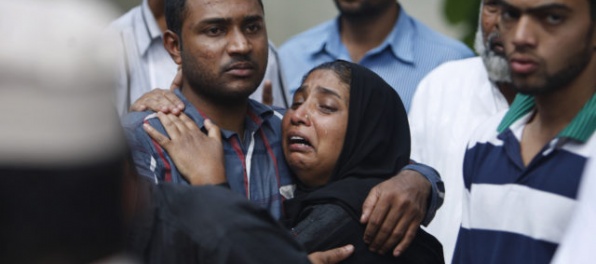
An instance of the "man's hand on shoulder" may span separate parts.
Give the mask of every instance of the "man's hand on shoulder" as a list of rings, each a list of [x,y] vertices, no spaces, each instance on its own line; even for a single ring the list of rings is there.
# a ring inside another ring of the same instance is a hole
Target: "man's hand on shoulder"
[[[181,113],[184,108],[183,102],[172,92],[167,90],[161,89],[154,89],[144,94],[131,105],[129,111],[134,112],[138,112],[145,111],[149,110],[157,112],[169,113],[177,115]]]

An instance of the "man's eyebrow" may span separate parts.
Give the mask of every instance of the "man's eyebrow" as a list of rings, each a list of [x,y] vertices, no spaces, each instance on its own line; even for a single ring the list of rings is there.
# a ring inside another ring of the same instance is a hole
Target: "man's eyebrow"
[[[243,18],[243,21],[246,23],[256,22],[259,21],[264,21],[263,16],[259,15],[248,15]]]
[[[199,24],[227,24],[231,23],[231,19],[227,18],[216,17],[214,18],[208,18],[200,21]]]
[[[521,9],[517,7],[512,5],[505,0],[498,0],[498,5],[499,5],[503,8],[509,10],[516,10],[514,11],[524,12],[532,14],[538,13],[542,13],[546,11],[553,11],[555,10],[568,12],[572,11],[570,7],[566,5],[559,3],[555,3],[547,4],[529,8],[523,9]]]
[[[342,97],[335,91],[331,89],[325,87],[319,86],[315,87],[316,91],[320,93],[334,96],[340,99],[342,99]]]

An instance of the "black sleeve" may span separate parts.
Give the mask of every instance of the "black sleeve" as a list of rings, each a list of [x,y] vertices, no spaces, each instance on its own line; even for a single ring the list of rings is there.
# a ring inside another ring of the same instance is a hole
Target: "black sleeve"
[[[217,186],[188,186],[169,184],[159,184],[157,192],[153,196],[157,205],[157,221],[155,221],[153,235],[150,249],[152,257],[143,260],[148,263],[213,263],[217,264],[232,263],[310,263],[305,249],[264,209],[258,207],[243,197],[223,187]]]
[[[291,232],[295,236],[296,240],[306,248],[308,252],[319,251],[334,248],[333,245],[342,246],[346,244],[339,245],[341,242],[350,243],[350,238],[345,236],[343,229],[353,224],[352,218],[348,214],[342,207],[334,204],[320,204],[309,206],[302,211],[300,219],[295,226],[291,228]],[[356,225],[354,228],[358,228]]]

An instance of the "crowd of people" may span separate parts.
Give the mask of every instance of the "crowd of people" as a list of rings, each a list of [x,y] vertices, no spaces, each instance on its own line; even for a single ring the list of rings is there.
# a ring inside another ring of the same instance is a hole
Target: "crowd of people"
[[[596,0],[481,0],[474,53],[462,43],[437,33],[406,13],[398,0],[334,0],[339,16],[291,38],[278,49],[268,40],[263,0],[146,0],[119,18],[102,1],[0,1],[0,32],[9,38],[0,44],[0,172],[3,182],[0,186],[0,263],[586,263],[592,262],[596,213],[592,191],[595,181],[596,125]]]

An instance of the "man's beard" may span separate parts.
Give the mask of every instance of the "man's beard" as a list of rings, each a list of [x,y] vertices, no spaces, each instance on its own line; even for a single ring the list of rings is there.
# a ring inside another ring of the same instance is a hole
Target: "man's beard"
[[[227,83],[218,79],[218,77],[211,73],[204,67],[188,54],[182,52],[182,70],[191,89],[201,95],[215,103],[222,105],[236,105],[240,102],[246,101],[251,94],[257,89],[260,82],[257,82],[249,87],[249,88],[236,91],[230,91],[230,89],[226,89]],[[236,58],[227,65],[240,61],[249,61],[253,63],[256,69],[260,68],[255,61],[248,58]]]
[[[591,51],[589,47],[584,50],[579,52],[573,56],[569,58],[567,66],[562,67],[559,71],[550,74],[546,72],[541,72],[540,77],[543,81],[542,83],[533,85],[529,84],[522,84],[514,83],[514,88],[517,92],[528,95],[540,95],[547,94],[560,89],[568,85],[580,75],[590,62],[591,56]]]
[[[391,5],[395,5],[398,3],[391,1],[386,2],[381,5],[376,6],[372,5],[368,2],[364,1],[359,8],[355,9],[346,9],[342,8],[338,1],[336,0],[334,2],[336,6],[339,11],[341,16],[353,20],[367,20],[376,18],[382,13],[389,9]]]
[[[511,83],[511,78],[510,71],[507,59],[503,56],[498,54],[491,49],[491,43],[494,39],[499,37],[499,33],[495,31],[489,34],[489,35],[487,40],[485,44],[483,40],[483,35],[480,25],[477,31],[475,39],[474,47],[476,51],[481,57],[487,71],[489,79],[490,80],[495,83],[500,82],[507,83]]]

